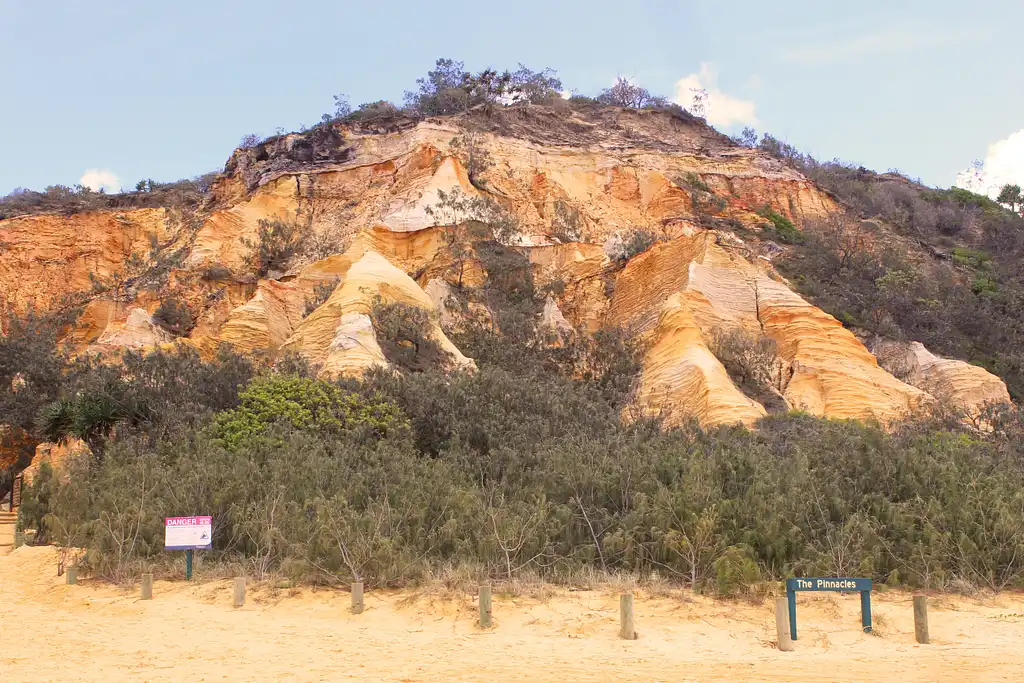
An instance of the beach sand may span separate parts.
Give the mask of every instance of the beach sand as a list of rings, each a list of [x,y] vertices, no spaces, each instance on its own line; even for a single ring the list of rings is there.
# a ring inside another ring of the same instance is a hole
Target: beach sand
[[[713,600],[682,591],[653,595],[637,590],[635,606],[638,641],[623,641],[618,637],[618,597],[613,590],[546,589],[540,597],[494,595],[494,628],[482,632],[476,625],[476,596],[429,589],[414,591],[367,591],[364,614],[349,614],[349,593],[337,590],[285,589],[250,584],[245,607],[231,608],[231,580],[156,582],[153,601],[139,601],[137,587],[122,588],[87,578],[70,587],[57,574],[55,549],[26,547],[0,555],[0,679],[7,683],[62,681],[442,681],[954,681],[1024,680],[1024,596],[1012,592],[977,599],[935,594],[929,601],[931,646],[914,643],[911,594],[892,591],[874,593],[875,634],[860,631],[859,596],[803,593],[799,597],[799,636],[794,653],[776,651],[773,603]]]

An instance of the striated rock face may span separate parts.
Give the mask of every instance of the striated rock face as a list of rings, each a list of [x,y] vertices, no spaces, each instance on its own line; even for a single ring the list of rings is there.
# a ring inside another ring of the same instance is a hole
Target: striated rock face
[[[982,368],[958,360],[942,358],[930,353],[921,343],[913,342],[905,349],[905,360],[908,373],[908,382],[922,389],[941,401],[972,416],[977,416],[988,406],[1009,404],[1011,400],[1005,385],[999,378]]]
[[[639,398],[644,413],[664,413],[671,424],[684,416],[696,416],[704,425],[731,422],[752,423],[764,414],[764,407],[741,394],[706,346],[717,333],[739,328],[751,338],[766,337],[775,342],[780,368],[776,389],[790,407],[823,416],[838,418],[875,418],[883,422],[899,418],[928,400],[927,394],[898,380],[883,369],[857,338],[832,317],[811,305],[749,260],[719,244],[728,242],[717,232],[691,229],[689,234],[656,246],[629,262],[619,279],[607,316],[651,337],[655,341],[645,363]]]
[[[743,225],[748,241],[757,240],[763,221],[754,212],[766,205],[797,223],[838,211],[833,201],[799,173],[756,151],[740,148],[701,124],[654,112],[612,111],[590,118],[527,107],[500,123],[474,121],[476,143],[490,165],[471,180],[454,140],[466,133],[460,119],[405,122],[386,133],[365,134],[343,126],[331,129],[322,150],[311,149],[301,135],[289,135],[233,155],[204,210],[186,222],[163,208],[0,220],[0,299],[5,311],[23,312],[31,304],[49,306],[64,296],[78,295],[87,305],[65,340],[79,350],[155,347],[171,340],[149,315],[170,295],[188,303],[196,324],[184,342],[209,355],[222,343],[273,359],[288,351],[303,355],[325,375],[356,374],[388,364],[371,313],[375,298],[415,306],[432,313],[428,331],[455,367],[474,367],[441,330],[458,328],[461,316],[449,305],[461,284],[471,290],[505,276],[511,265],[493,265],[483,253],[453,250],[454,227],[472,217],[435,211],[440,195],[458,189],[465,198],[487,198],[514,219],[505,246],[529,272],[538,298],[537,325],[554,344],[605,327],[621,327],[646,347],[631,414],[661,415],[669,425],[696,418],[701,424],[756,423],[766,408],[739,389],[718,357],[717,339],[726,332],[775,349],[767,391],[788,407],[835,418],[874,418],[887,423],[938,399],[970,406],[1009,400],[1002,382],[979,368],[914,350],[915,369],[906,384],[882,369],[873,355],[839,322],[799,297],[737,234],[706,225]],[[263,219],[282,219],[303,227],[305,239],[283,271],[261,279],[251,272],[251,244]],[[640,254],[625,253],[639,230],[658,241]],[[464,308],[484,320],[492,314],[479,299]]]
[[[171,342],[174,338],[155,323],[151,315],[141,308],[133,308],[124,323],[118,322],[110,322],[91,348],[98,350],[104,350],[118,348],[138,349],[158,346]]]
[[[326,375],[359,374],[373,366],[386,366],[387,362],[375,336],[370,315],[375,299],[379,297],[382,301],[409,304],[437,314],[437,306],[417,283],[377,252],[363,250],[359,244],[344,255],[349,264],[330,297],[299,324],[282,348],[298,352],[320,367]],[[472,367],[473,363],[454,346],[440,328],[435,315],[428,331],[457,366]]]
[[[126,262],[134,255],[146,255],[154,241],[163,241],[169,236],[168,213],[165,209],[135,209],[137,210],[91,212],[68,216],[45,215],[21,217],[0,221],[0,303],[4,312],[24,313],[31,305],[44,310],[58,305],[63,297],[73,293],[93,291],[96,284],[109,284],[116,274],[124,272]]]
[[[652,336],[654,343],[644,360],[637,398],[637,402],[643,414],[662,418],[669,425],[679,425],[694,417],[705,426],[740,422],[749,426],[767,414],[764,407],[746,396],[734,385],[723,366],[706,345],[701,331],[694,321],[690,308],[686,303],[682,291],[668,297]]]

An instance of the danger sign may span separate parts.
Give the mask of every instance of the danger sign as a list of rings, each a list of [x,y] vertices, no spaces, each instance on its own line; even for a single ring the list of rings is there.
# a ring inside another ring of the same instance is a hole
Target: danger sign
[[[192,517],[171,517],[165,518],[165,550],[173,550],[210,549],[212,540],[212,516],[194,516]]]

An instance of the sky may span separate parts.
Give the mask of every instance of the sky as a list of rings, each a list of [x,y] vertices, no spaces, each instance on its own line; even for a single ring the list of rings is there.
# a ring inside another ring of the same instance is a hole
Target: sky
[[[173,3],[111,0],[0,0],[0,196],[18,187],[40,189],[53,184],[130,187],[143,177],[167,182],[220,169],[243,135],[312,125],[333,108],[332,95],[344,92],[353,104],[387,98],[398,103],[440,56],[461,60],[469,68],[556,68],[567,90],[593,95],[621,76],[690,107],[693,87],[708,90],[707,118],[718,129],[733,135],[746,125],[768,132],[821,159],[838,158],[881,171],[895,169],[935,186],[948,187],[977,159],[985,162],[988,183],[996,178],[1024,182],[1024,48],[1020,47],[1024,5],[1020,0],[810,2],[619,0],[522,0],[512,3],[449,0],[444,3],[304,0],[299,3],[259,0],[179,0]]]

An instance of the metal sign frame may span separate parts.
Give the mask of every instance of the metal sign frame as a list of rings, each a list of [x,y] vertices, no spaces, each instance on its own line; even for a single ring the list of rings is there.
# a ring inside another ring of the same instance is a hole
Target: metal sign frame
[[[845,578],[822,577],[818,578],[791,578],[786,580],[786,586],[788,605],[791,639],[797,641],[796,602],[796,592],[805,591],[859,592],[861,597],[861,607],[862,625],[864,633],[870,633],[872,629],[870,595],[872,588],[872,580],[868,578]]]

